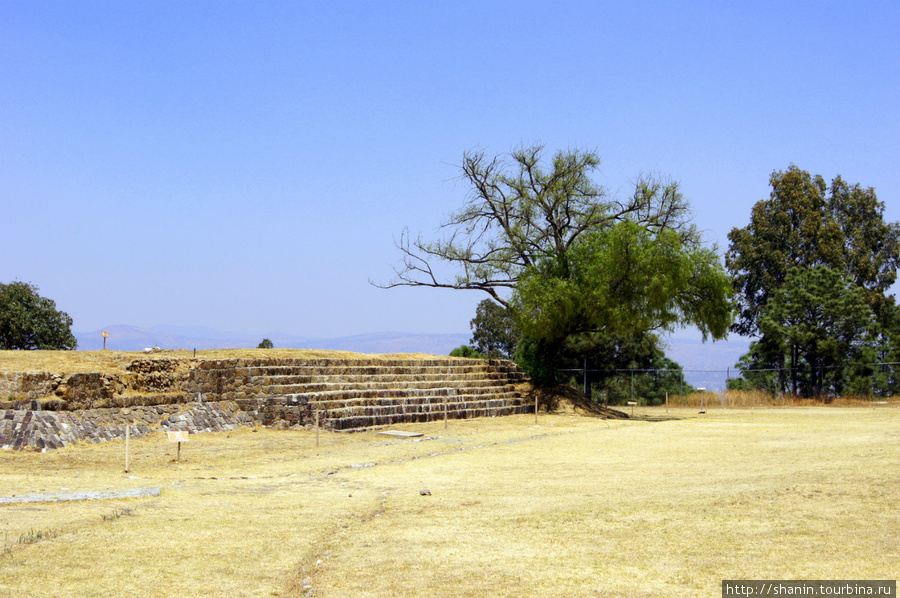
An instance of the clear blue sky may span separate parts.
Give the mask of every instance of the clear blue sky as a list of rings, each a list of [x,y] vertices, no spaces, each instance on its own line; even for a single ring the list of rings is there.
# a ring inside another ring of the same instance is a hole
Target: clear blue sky
[[[405,227],[432,237],[447,214],[461,206],[468,190],[456,180],[462,152],[478,146],[493,154],[540,141],[552,149],[595,148],[604,160],[597,180],[614,192],[626,193],[639,172],[658,172],[680,181],[709,240],[724,250],[730,229],[747,225],[752,204],[769,195],[768,176],[793,164],[829,180],[836,175],[875,188],[892,221],[900,220],[900,2],[723,2],[333,1],[309,2],[0,0],[0,282],[30,281],[74,318],[74,330],[88,332],[110,325],[195,325],[262,335],[276,332],[325,337],[384,331],[468,332],[475,306],[484,296],[473,292],[373,288],[367,279],[388,281],[399,255],[392,243]]]

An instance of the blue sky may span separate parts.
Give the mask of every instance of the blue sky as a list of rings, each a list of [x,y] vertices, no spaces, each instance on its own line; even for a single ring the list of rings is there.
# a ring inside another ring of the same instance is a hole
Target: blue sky
[[[596,179],[614,193],[626,194],[639,173],[659,173],[679,180],[709,241],[725,249],[729,230],[748,224],[751,205],[769,195],[768,177],[792,164],[830,180],[834,175],[875,188],[890,221],[900,221],[900,2],[885,2],[389,2],[80,1],[0,0],[0,282],[28,281],[73,317],[76,331],[92,331],[111,324],[204,326],[236,332],[330,337],[383,331],[468,332],[479,293],[422,289],[379,290],[367,280],[388,281],[400,256],[392,244],[405,227],[433,238],[440,223],[464,202],[468,188],[456,179],[463,151],[479,147],[491,154],[542,141],[549,149],[595,148],[604,161]]]

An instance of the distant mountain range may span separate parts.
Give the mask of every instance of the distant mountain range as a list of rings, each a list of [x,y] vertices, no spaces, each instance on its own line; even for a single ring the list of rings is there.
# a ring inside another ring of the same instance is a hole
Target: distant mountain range
[[[469,342],[470,334],[425,334],[390,332],[331,338],[321,338],[276,334],[262,336],[224,332],[208,328],[165,325],[155,326],[148,329],[125,325],[114,325],[102,329],[109,333],[106,349],[121,351],[138,351],[151,347],[167,349],[197,349],[256,348],[265,337],[277,348],[319,349],[351,351],[362,353],[425,353],[437,355],[447,355],[452,349]],[[75,334],[79,350],[98,350],[103,348],[102,330]]]
[[[423,353],[435,355],[447,355],[453,349],[470,341],[470,333],[430,334],[389,332],[330,338],[322,338],[277,334],[264,336],[225,332],[205,327],[161,325],[147,329],[124,325],[114,325],[102,329],[109,333],[106,345],[107,349],[121,351],[140,351],[151,346],[166,349],[197,349],[254,348],[265,338],[269,338],[277,348],[320,349],[349,351],[361,353]],[[734,375],[734,365],[748,349],[750,343],[744,338],[715,343],[689,339],[668,339],[666,355],[683,366],[686,379],[691,385],[717,391],[724,390],[728,375]],[[98,350],[104,348],[101,330],[75,334],[79,350]]]
[[[750,340],[739,337],[735,337],[726,341],[710,342],[688,339],[670,339],[666,344],[666,356],[683,366],[685,379],[695,388],[704,387],[711,391],[724,391],[728,377],[736,377],[735,365],[743,354],[748,353]]]

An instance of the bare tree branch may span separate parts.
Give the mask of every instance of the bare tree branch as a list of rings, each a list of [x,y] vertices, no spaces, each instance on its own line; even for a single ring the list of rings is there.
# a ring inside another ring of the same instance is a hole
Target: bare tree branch
[[[404,286],[479,290],[487,293],[501,305],[509,305],[502,293],[516,288],[521,274],[528,268],[549,257],[561,258],[587,234],[602,231],[624,220],[631,220],[655,230],[672,228],[681,232],[684,239],[695,239],[696,231],[689,223],[689,212],[676,183],[642,175],[635,184],[635,193],[626,201],[617,200],[590,178],[601,162],[596,152],[575,150],[557,152],[548,166],[543,163],[544,147],[539,144],[518,149],[508,154],[488,158],[482,150],[464,152],[460,176],[470,187],[466,202],[460,211],[452,214],[441,226],[442,237],[431,242],[411,238],[405,229],[396,245],[401,253],[401,260],[395,268],[395,278],[386,284],[371,283],[381,288]],[[459,273],[453,280],[442,279],[433,267],[438,261],[457,266]]]

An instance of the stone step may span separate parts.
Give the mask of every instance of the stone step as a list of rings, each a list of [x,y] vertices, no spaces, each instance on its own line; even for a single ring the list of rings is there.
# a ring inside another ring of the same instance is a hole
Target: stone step
[[[512,362],[455,358],[397,359],[372,358],[352,359],[282,359],[265,357],[256,359],[194,360],[180,362],[173,359],[143,359],[130,363],[127,374],[74,373],[62,376],[47,372],[5,374],[10,400],[0,426],[1,444],[16,448],[55,448],[72,441],[66,434],[69,427],[91,442],[120,437],[125,422],[116,418],[122,416],[148,429],[155,426],[202,430],[222,429],[221,415],[208,415],[207,403],[198,403],[200,414],[182,414],[184,404],[202,400],[220,401],[226,411],[243,410],[234,414],[234,425],[286,423],[305,426],[317,420],[332,430],[350,431],[405,422],[430,421],[446,417],[453,419],[533,412],[533,408],[515,389],[525,378]]]
[[[419,369],[433,367],[456,368],[460,367],[495,368],[516,368],[512,362],[501,360],[468,359],[448,358],[421,359],[300,359],[245,359],[223,360],[208,360],[197,362],[195,369],[204,371],[225,370],[230,372],[250,368],[288,368],[292,367],[336,370],[340,368],[358,368],[371,367],[382,368],[386,367]]]
[[[405,403],[380,404],[363,404],[349,405],[342,407],[320,408],[326,420],[339,419],[364,415],[370,416],[387,415],[410,415],[422,413],[444,413],[445,407],[443,401],[439,402],[411,404]],[[522,405],[526,402],[518,398],[499,398],[465,397],[465,400],[448,402],[445,408],[449,412],[456,412],[461,410],[482,409],[492,410]]]
[[[378,382],[342,383],[292,384],[263,386],[249,388],[245,387],[240,391],[250,394],[270,396],[280,396],[310,394],[315,394],[319,395],[328,393],[351,392],[360,394],[393,391],[402,391],[402,394],[413,394],[417,391],[427,391],[443,393],[447,394],[454,390],[465,390],[486,389],[492,392],[506,392],[514,389],[513,385],[498,381],[486,384],[482,381],[461,381],[437,388],[434,381],[400,381]]]
[[[342,421],[362,417],[390,417],[393,424],[402,421],[422,421],[443,418],[446,410],[450,419],[473,417],[476,412],[491,415],[506,414],[511,408],[514,413],[529,412],[531,403],[527,401],[517,392],[499,394],[465,395],[449,397],[418,397],[407,400],[403,398],[389,398],[322,402],[290,399],[285,397],[237,400],[237,406],[265,425],[269,425],[281,419],[285,420],[290,424],[308,425],[315,422],[316,412],[320,417],[320,425],[334,429],[348,429],[352,425]],[[437,414],[423,419],[422,414]]]
[[[457,371],[446,373],[372,374],[357,373],[353,374],[322,373],[303,375],[282,374],[258,375],[250,376],[246,384],[257,385],[300,384],[312,384],[334,382],[354,383],[365,382],[377,382],[396,381],[437,382],[487,380],[500,380],[507,382],[512,377],[508,374],[497,372],[462,372]]]
[[[314,422],[318,412],[320,424],[334,430],[351,430],[414,421],[428,421],[444,418],[445,408],[449,419],[523,413],[533,410],[514,388],[526,378],[512,362],[448,358],[420,359],[248,359],[201,362],[192,373],[192,390],[235,400],[240,407],[267,425],[283,419],[291,425],[307,425]]]
[[[483,394],[470,394],[438,397],[434,396],[417,397],[413,399],[397,398],[390,399],[380,398],[354,399],[310,402],[314,409],[326,411],[332,413],[344,409],[371,408],[381,408],[406,410],[427,409],[442,409],[445,401],[449,408],[453,406],[471,402],[496,402],[502,403],[521,400],[521,394],[514,392],[507,393]]]
[[[235,371],[242,375],[257,376],[285,375],[290,376],[322,375],[345,376],[412,375],[427,374],[442,375],[457,373],[486,373],[493,372],[504,373],[496,368],[485,365],[433,366],[343,366],[325,368],[310,366],[294,366],[272,365],[270,366],[257,366],[245,368],[237,368]]]
[[[515,391],[515,386],[507,384],[498,385],[472,385],[449,387],[435,387],[431,386],[398,388],[363,388],[359,387],[341,388],[327,388],[323,390],[310,390],[310,387],[305,387],[303,392],[293,393],[285,393],[281,396],[296,401],[303,400],[318,401],[316,402],[335,400],[375,398],[394,399],[408,399],[425,396],[455,396],[465,394],[490,394],[511,392]]]
[[[435,376],[465,374],[483,374],[519,377],[523,375],[513,366],[487,366],[483,365],[461,366],[435,366],[429,367],[389,366],[345,366],[326,368],[304,365],[289,366],[279,365],[239,367],[231,369],[223,368],[194,370],[193,375],[199,380],[213,380],[219,377],[228,380],[238,378],[246,382],[258,376],[286,376],[301,377],[322,375],[334,377],[342,377],[363,376],[367,377],[402,376]]]
[[[338,431],[347,432],[354,432],[378,429],[396,424],[422,422],[439,421],[444,418],[443,412],[428,412],[412,414],[371,415],[362,415],[325,421],[325,427]],[[533,413],[533,405],[523,404],[491,409],[481,408],[463,409],[448,413],[448,419],[467,419],[479,417],[501,416],[518,414]]]
[[[278,397],[264,397],[241,399],[234,401],[241,407],[257,409],[261,407],[270,406],[296,407],[303,406],[322,411],[352,407],[379,406],[393,406],[442,405],[446,402],[449,405],[459,404],[464,402],[501,400],[506,401],[521,401],[521,394],[513,390],[503,392],[466,393],[447,395],[438,395],[429,393],[413,396],[392,396],[388,397],[372,396],[367,397],[348,392],[345,396],[337,397],[331,395],[326,400],[315,394],[295,395],[289,395]]]
[[[502,400],[506,401],[520,399],[519,393],[513,392],[506,393],[484,394],[470,394],[447,396],[426,396],[408,400],[400,398],[389,399],[381,398],[351,399],[327,401],[319,401],[311,403],[316,409],[329,410],[358,407],[369,407],[398,406],[402,408],[415,408],[419,406],[434,406],[439,409],[446,402],[449,406],[465,402]]]

